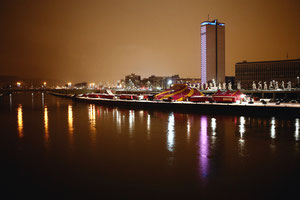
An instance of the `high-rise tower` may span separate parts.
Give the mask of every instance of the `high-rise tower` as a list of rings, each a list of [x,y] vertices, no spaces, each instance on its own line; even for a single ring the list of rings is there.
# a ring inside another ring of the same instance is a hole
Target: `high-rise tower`
[[[217,19],[212,21],[205,21],[201,23],[201,79],[202,83],[214,80],[216,81],[216,83],[225,81],[225,23],[219,23]]]

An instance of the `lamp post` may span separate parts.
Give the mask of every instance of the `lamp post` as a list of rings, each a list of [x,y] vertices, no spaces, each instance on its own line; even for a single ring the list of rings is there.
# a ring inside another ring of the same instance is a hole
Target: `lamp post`
[[[298,81],[297,87],[299,90],[299,76],[297,76],[297,83]]]

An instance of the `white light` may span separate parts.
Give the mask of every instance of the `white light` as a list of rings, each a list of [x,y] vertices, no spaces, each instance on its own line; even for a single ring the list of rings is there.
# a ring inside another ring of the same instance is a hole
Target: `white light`
[[[299,119],[297,118],[295,122],[295,139],[297,142],[300,138],[299,137]]]
[[[168,85],[171,85],[172,84],[172,80],[169,80],[168,83]]]
[[[217,123],[216,125],[216,119],[214,118],[212,118],[211,121],[212,135],[216,135],[216,127]]]
[[[174,115],[175,114],[171,113],[168,118],[168,135],[167,139],[168,143],[167,142],[168,149],[169,151],[173,151],[174,143],[174,123],[175,125]]]
[[[274,139],[276,138],[276,134],[275,127],[276,129],[275,117],[272,117],[271,122],[271,131],[270,129],[271,133],[271,138]]]

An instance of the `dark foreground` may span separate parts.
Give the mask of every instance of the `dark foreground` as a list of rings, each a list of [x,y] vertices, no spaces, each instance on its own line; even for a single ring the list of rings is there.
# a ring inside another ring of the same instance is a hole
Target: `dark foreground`
[[[300,150],[299,117],[252,117],[232,115],[208,115],[200,112],[189,113],[104,107],[98,105],[72,102],[71,100],[40,93],[21,93],[4,96],[0,100],[0,112],[1,194],[12,199],[16,197],[55,198],[55,199],[80,197],[84,198],[101,197],[105,199],[232,199],[299,199],[300,161]]]

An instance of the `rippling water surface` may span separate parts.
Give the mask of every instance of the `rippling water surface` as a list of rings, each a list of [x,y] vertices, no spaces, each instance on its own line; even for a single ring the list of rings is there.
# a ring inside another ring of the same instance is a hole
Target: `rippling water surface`
[[[12,196],[34,196],[42,193],[44,197],[52,196],[57,197],[96,197],[124,199],[128,198],[141,199],[174,199],[179,198],[192,199],[196,197],[233,199],[278,198],[285,199],[299,195],[300,161],[300,118],[282,118],[278,117],[260,118],[243,116],[205,115],[199,113],[180,113],[105,107],[98,105],[72,102],[68,99],[55,97],[45,93],[17,93],[0,98],[0,121],[1,127],[0,136],[2,185],[0,190]]]

